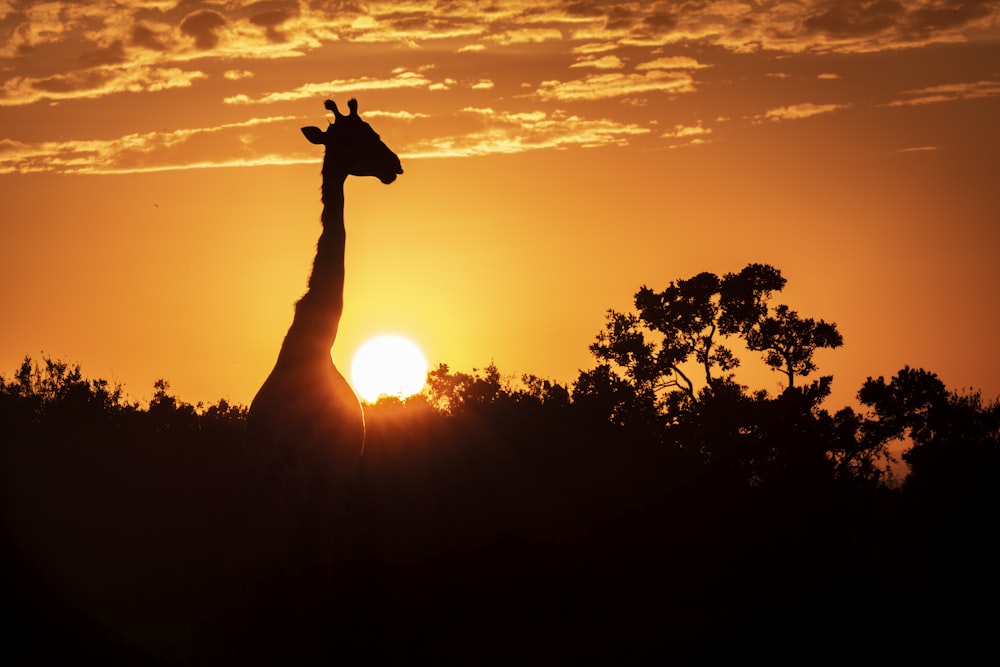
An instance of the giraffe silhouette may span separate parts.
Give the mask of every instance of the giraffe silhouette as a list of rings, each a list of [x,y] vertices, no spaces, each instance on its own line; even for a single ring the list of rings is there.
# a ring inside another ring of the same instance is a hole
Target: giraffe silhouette
[[[363,410],[357,396],[335,365],[331,353],[339,327],[344,305],[345,259],[344,185],[348,176],[372,176],[389,185],[403,172],[398,158],[380,139],[378,134],[359,116],[357,99],[348,101],[349,115],[342,114],[330,99],[324,105],[336,118],[325,131],[317,127],[302,127],[302,132],[311,143],[326,146],[322,172],[322,229],[306,293],[296,302],[293,320],[284,339],[274,367],[251,403],[247,420],[248,434],[272,456],[284,462],[290,473],[307,479],[295,481],[304,494],[318,466],[327,475],[350,475],[360,459],[364,447],[365,431]]]

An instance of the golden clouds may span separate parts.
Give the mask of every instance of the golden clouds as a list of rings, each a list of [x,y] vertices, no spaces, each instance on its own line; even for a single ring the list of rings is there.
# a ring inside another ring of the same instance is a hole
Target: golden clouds
[[[393,77],[382,79],[366,76],[349,79],[339,79],[322,82],[307,83],[288,91],[273,91],[253,97],[244,94],[228,97],[223,100],[226,104],[266,104],[318,97],[319,98],[362,91],[385,90],[430,87],[433,83],[421,73],[403,70],[395,72]]]
[[[488,36],[489,41],[503,45],[538,44],[548,41],[558,41],[562,39],[562,34],[560,30],[553,28],[520,28],[516,29],[507,29]]]
[[[602,43],[587,43],[576,46],[571,49],[571,53],[578,54],[594,54],[617,50],[620,46],[613,42],[604,42]]]
[[[273,154],[255,155],[252,150],[252,136],[245,133],[261,126],[298,120],[290,116],[274,116],[202,128],[186,128],[163,132],[134,133],[108,140],[82,140],[27,142],[0,140],[0,174],[42,172],[104,174],[146,172],[209,167],[293,163],[299,160],[286,156]],[[228,153],[219,159],[219,146],[242,146],[241,154]]]
[[[658,53],[667,45],[682,44],[721,48],[737,53],[774,52],[862,52],[892,48],[913,48],[932,43],[961,41],[1000,28],[1000,10],[995,2],[952,0],[945,5],[933,0],[863,2],[859,0],[750,3],[733,0],[708,0],[674,11],[660,3],[625,3],[498,0],[482,7],[476,3],[415,1],[326,4],[295,0],[234,1],[215,5],[158,1],[122,3],[110,0],[81,3],[28,1],[0,4],[0,60],[24,61],[31,73],[11,75],[52,84],[95,81],[87,98],[124,90],[105,86],[102,74],[81,75],[75,70],[139,61],[147,70],[176,69],[179,63],[197,59],[256,60],[305,55],[333,44],[377,44],[418,49],[433,43],[448,42],[452,53],[484,52],[487,43],[496,50],[544,48],[557,44],[579,57],[567,67],[605,71],[624,70],[628,61],[620,51],[632,49],[636,72],[698,69],[706,67],[690,56]],[[682,79],[652,75],[643,79],[633,75],[548,86],[542,94],[549,99],[581,99],[595,97],[587,90],[604,89],[609,97],[627,94],[626,89],[685,91]],[[18,102],[8,96],[5,104],[38,102],[43,97],[29,93]],[[257,99],[261,94],[245,91],[230,98]],[[6,89],[21,90],[21,86],[2,81]]]
[[[172,52],[190,47],[202,52],[220,49],[254,59],[253,44],[287,44],[302,48],[318,48],[325,43],[343,41],[417,46],[443,40],[466,40],[455,48],[468,48],[486,41],[505,46],[564,41],[655,47],[686,41],[713,45],[744,53],[763,49],[788,52],[819,50],[860,51],[965,39],[976,31],[996,30],[998,9],[995,2],[953,0],[945,5],[935,0],[864,2],[860,0],[749,3],[732,0],[714,0],[690,4],[681,11],[663,10],[663,3],[623,3],[498,0],[484,7],[477,3],[420,1],[400,2],[339,3],[336,7],[304,0],[237,1],[216,5],[164,2],[132,2],[127,5],[111,0],[97,0],[86,3],[30,1],[4,5],[0,26],[0,57],[19,57],[44,44],[56,43],[83,29],[88,39],[103,46],[118,40],[155,51]]]
[[[670,147],[675,148],[683,146],[691,146],[704,144],[708,142],[707,136],[713,133],[713,129],[704,127],[700,120],[694,125],[689,125],[677,124],[670,130],[661,135],[662,138],[673,140]]]
[[[214,49],[218,44],[220,39],[218,30],[227,24],[226,19],[217,11],[204,9],[196,11],[184,17],[179,26],[181,33],[193,38],[196,48],[203,50]]]
[[[282,28],[283,24],[294,16],[298,15],[298,10],[297,6],[293,5],[289,7],[279,7],[264,9],[258,13],[251,14],[249,18],[250,23],[261,27],[264,29],[267,40],[274,43],[282,43],[288,40]]]
[[[26,105],[45,100],[57,101],[79,99],[92,99],[123,92],[155,92],[168,89],[190,87],[196,81],[207,76],[204,72],[184,70],[177,68],[156,68],[145,65],[123,65],[81,70],[37,78],[15,76],[4,81],[0,93],[0,107]]]
[[[99,0],[87,3],[25,3],[9,7],[0,23],[0,77],[4,71],[15,73],[0,81],[0,106],[15,106],[47,101],[98,98],[124,92],[140,93],[186,87],[207,76],[203,70],[186,70],[179,65],[191,59],[252,53],[254,59],[293,54],[300,44],[273,46],[267,40],[276,41],[274,32],[282,22],[272,12],[262,23],[256,10],[229,19],[219,11],[207,9],[187,10],[172,3],[136,2],[123,9],[121,3]]]
[[[0,25],[0,58],[11,58],[22,57],[47,44],[55,43],[63,39],[70,28],[62,19],[59,3],[34,3],[15,9],[8,4]]]
[[[650,70],[644,74],[634,73],[614,73],[593,75],[581,80],[565,81],[550,80],[542,82],[537,91],[537,95],[544,100],[574,101],[591,100],[658,93],[688,93],[694,91],[693,79],[690,74],[683,72],[671,72],[660,70]]]
[[[166,31],[161,28],[148,25],[142,22],[137,22],[132,28],[130,39],[130,44],[142,48],[155,51],[167,51],[169,38]]]
[[[904,16],[906,12],[902,3],[897,0],[882,0],[878,2],[863,2],[853,1],[832,3],[805,18],[802,25],[809,31],[824,32],[833,35],[862,36],[874,34],[887,30],[898,23]]]
[[[409,121],[428,118],[430,114],[402,111],[366,110],[364,113],[364,119],[371,119],[384,118],[396,120]]]
[[[775,108],[768,111],[763,115],[764,119],[772,121],[793,120],[808,118],[813,116],[830,113],[850,107],[850,104],[824,104],[803,103]]]
[[[507,153],[517,153],[534,150],[575,147],[587,148],[608,145],[622,145],[628,142],[629,137],[648,134],[649,129],[637,125],[608,119],[589,119],[562,111],[509,112],[486,107],[465,107],[460,115],[476,120],[480,128],[463,134],[418,141],[401,152],[401,157],[411,158],[444,157],[465,157]]]
[[[952,31],[973,28],[996,27],[996,3],[982,0],[952,0],[948,2],[885,0],[877,2],[864,2],[857,0],[851,0],[824,5],[817,5],[801,23],[808,32],[817,32],[841,38],[862,38],[878,34],[899,36],[904,39],[918,38],[922,36],[941,35]]]
[[[0,174],[42,172],[105,174],[148,172],[198,168],[291,164],[313,161],[314,157],[300,151],[289,152],[287,137],[295,135],[302,120],[295,116],[269,116],[210,127],[184,128],[171,131],[132,133],[114,139],[25,142],[10,140],[0,140]],[[561,111],[507,111],[484,107],[465,107],[449,121],[472,129],[456,134],[417,139],[404,146],[400,153],[404,158],[465,157],[561,148],[624,145],[632,137],[649,134],[649,128],[606,118],[593,119]],[[429,114],[371,109],[364,117],[392,123],[422,123],[432,118]],[[274,126],[282,137],[271,150],[266,126]],[[683,135],[690,140],[694,133],[689,130]]]
[[[702,69],[710,66],[700,63],[696,59],[686,56],[674,56],[670,57],[661,57],[654,60],[637,64],[635,70],[650,70],[659,69],[663,70],[682,69]]]
[[[596,69],[623,69],[624,63],[618,56],[608,55],[596,58],[592,57],[585,57],[570,65],[571,68],[592,67]]]
[[[80,58],[81,64],[85,67],[99,67],[105,65],[115,65],[123,63],[126,59],[124,43],[120,40],[116,40],[106,47],[98,47],[93,51],[83,53]]]
[[[918,89],[902,91],[903,98],[890,102],[885,106],[916,106],[935,103],[995,97],[1000,96],[1000,81],[993,81],[985,80],[983,81],[936,85]]]
[[[998,3],[920,0],[760,2],[721,0],[687,3],[682,12],[675,3],[502,0],[486,3],[377,0],[365,3],[306,0],[232,0],[222,3],[165,0],[46,2],[0,0],[0,113],[6,108],[90,100],[114,110],[147,103],[146,95],[165,90],[187,125],[199,125],[199,113],[207,113],[214,123],[244,123],[264,104],[283,115],[304,114],[302,101],[337,95],[368,95],[405,132],[393,146],[417,154],[465,155],[643,141],[657,148],[723,140],[730,126],[704,127],[696,118],[736,117],[755,122],[801,119],[879,103],[874,96],[851,97],[860,70],[848,60],[873,50],[909,48],[984,36],[994,39],[1000,30]],[[911,78],[905,85],[886,82],[881,102],[890,107],[995,97],[999,94],[994,72],[965,73],[971,83],[947,83],[958,79]],[[827,94],[835,71],[845,73],[836,85],[837,103],[788,103]],[[34,154],[25,158],[24,168],[66,168],[64,163],[39,161]],[[190,163],[212,164],[210,157],[192,149]],[[242,144],[218,149],[240,160]],[[275,125],[273,155],[283,155],[280,136]],[[182,164],[183,146],[176,144],[171,164]],[[549,124],[513,115],[538,112]],[[491,115],[473,114],[466,108],[495,107]],[[107,136],[107,129],[90,132],[77,128],[82,136]],[[847,54],[847,60],[823,61],[832,52]],[[590,101],[614,100],[596,113]],[[458,127],[443,127],[442,118],[459,119]],[[24,138],[14,130],[7,130],[11,142]],[[448,138],[435,143],[427,137],[443,134]],[[728,91],[742,86],[738,101]],[[802,52],[817,60],[803,65]],[[766,73],[779,67],[790,73]]]

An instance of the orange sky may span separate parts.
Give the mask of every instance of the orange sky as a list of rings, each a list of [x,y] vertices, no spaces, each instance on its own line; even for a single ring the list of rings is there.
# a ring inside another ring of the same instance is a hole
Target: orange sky
[[[424,349],[430,361],[466,371],[495,361],[504,374],[532,373],[567,383],[595,363],[588,351],[608,308],[625,309],[643,283],[655,289],[705,270],[724,274],[756,261],[775,264],[789,281],[777,302],[838,324],[846,346],[817,355],[821,372],[836,376],[829,408],[847,405],[867,375],[892,374],[906,364],[937,372],[950,388],[973,387],[1000,396],[1000,354],[997,350],[1000,231],[1000,2],[954,0],[746,2],[294,2],[28,2],[0,0],[0,372],[9,377],[25,354],[82,363],[85,374],[121,382],[133,398],[146,399],[161,376],[183,400],[248,402],[271,366],[307,277],[319,228],[320,151],[301,136],[299,126],[326,123],[322,100],[359,98],[361,114],[402,158],[405,174],[391,186],[357,178],[347,182],[348,300],[334,356],[342,367],[365,339],[384,331],[407,335]],[[751,357],[737,376],[751,385],[777,388],[780,377]]]

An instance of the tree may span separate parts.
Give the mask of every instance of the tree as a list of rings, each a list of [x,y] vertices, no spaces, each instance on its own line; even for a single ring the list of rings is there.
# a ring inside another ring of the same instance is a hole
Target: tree
[[[901,455],[911,468],[905,484],[912,489],[935,490],[935,497],[946,495],[953,497],[987,493],[993,488],[996,477],[1000,472],[1000,401],[984,402],[979,392],[963,394],[948,391],[938,376],[923,369],[913,369],[906,366],[887,382],[884,377],[868,378],[858,393],[858,400],[870,410],[862,427],[866,440],[873,446],[894,441],[908,441],[910,446]]]
[[[491,363],[481,374],[478,369],[473,369],[473,373],[452,372],[447,364],[442,363],[428,373],[427,382],[424,392],[430,404],[443,413],[454,414],[466,407],[488,404],[495,401],[499,396],[507,391],[508,387],[495,364]]]
[[[728,273],[721,277],[705,271],[689,279],[675,280],[659,293],[643,285],[635,295],[636,313],[608,312],[606,325],[590,349],[599,360],[621,369],[625,378],[640,396],[659,396],[678,389],[690,400],[695,400],[698,388],[688,362],[696,363],[707,387],[715,386],[719,381],[732,381],[732,372],[741,362],[724,341],[731,336],[747,336],[767,314],[770,295],[784,287],[786,281],[777,269],[765,264],[749,264],[738,273]]]
[[[651,386],[639,386],[618,375],[609,364],[601,364],[589,371],[581,371],[573,388],[572,397],[573,405],[579,408],[583,414],[620,426],[644,427],[661,426],[655,392]]]
[[[803,377],[818,369],[813,358],[817,349],[841,347],[843,339],[835,324],[803,317],[783,303],[772,308],[768,300],[787,283],[777,268],[764,264],[749,264],[737,273],[728,273],[721,277],[706,271],[686,280],[674,280],[661,293],[644,286],[635,295],[636,313],[609,311],[605,327],[590,348],[598,360],[621,370],[624,378],[639,395],[655,395],[662,398],[664,392],[679,390],[690,400],[696,400],[698,389],[691,363],[701,372],[705,387],[711,388],[722,382],[732,382],[740,361],[729,342],[733,338],[742,339],[747,349],[764,353],[764,363],[786,374],[789,389],[796,386],[796,376]]]
[[[0,421],[11,440],[48,439],[55,440],[62,439],[78,441],[82,439],[103,437],[107,431],[116,427],[126,413],[135,412],[137,405],[127,403],[121,385],[111,385],[106,379],[85,379],[79,364],[71,365],[63,361],[45,357],[40,364],[26,356],[10,382],[0,375]]]
[[[633,312],[608,311],[606,325],[590,348],[600,363],[595,369],[580,373],[573,395],[575,404],[585,402],[614,424],[659,428],[668,443],[698,455],[722,479],[751,484],[786,483],[794,478],[862,477],[872,482],[881,479],[880,463],[886,454],[884,444],[863,437],[860,418],[849,411],[831,415],[819,406],[829,394],[833,378],[827,375],[804,385],[800,380],[818,369],[813,356],[818,349],[842,347],[843,339],[835,324],[802,316],[785,304],[771,305],[771,299],[787,282],[778,269],[765,264],[749,264],[740,271],[719,276],[706,272],[672,282],[659,293],[643,285],[635,295]],[[776,396],[738,384],[734,373],[741,361],[734,351],[739,343],[750,351],[763,353],[764,364],[788,377],[787,386]]]
[[[811,318],[800,318],[797,312],[782,304],[776,307],[773,315],[763,318],[746,332],[747,345],[750,350],[765,352],[765,363],[773,369],[783,372],[788,379],[788,387],[795,387],[795,375],[805,376],[817,369],[812,356],[818,348],[837,348],[843,345],[843,339],[835,325],[821,320],[817,322]]]

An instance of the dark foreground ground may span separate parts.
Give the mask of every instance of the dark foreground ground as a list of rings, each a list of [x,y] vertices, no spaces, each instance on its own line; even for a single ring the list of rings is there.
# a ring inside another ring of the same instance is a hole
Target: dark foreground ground
[[[241,449],[238,437],[206,444],[92,439],[6,444],[3,462],[3,665],[89,664],[155,665],[300,664],[398,660],[408,663],[517,664],[553,663],[726,664],[736,659],[804,663],[923,659],[957,660],[995,650],[997,574],[995,495],[919,496],[866,485],[790,484],[772,488],[726,486],[656,448],[621,442],[614,447],[586,448],[575,438],[549,434],[526,439],[492,437],[483,429],[427,432],[387,421],[374,424],[354,492],[317,461],[314,475],[291,482]]]

